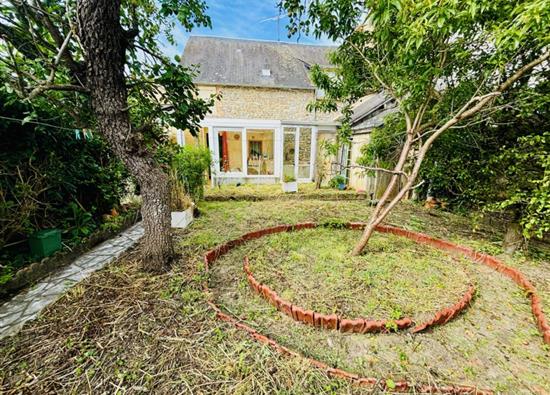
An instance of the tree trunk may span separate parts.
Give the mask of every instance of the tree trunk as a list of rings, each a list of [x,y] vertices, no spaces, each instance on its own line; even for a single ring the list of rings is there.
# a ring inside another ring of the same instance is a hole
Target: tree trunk
[[[99,132],[106,140],[114,152],[124,163],[139,184],[143,200],[142,207],[142,214],[145,232],[143,244],[142,266],[146,271],[160,272],[166,269],[174,254],[170,231],[170,206],[169,179],[144,145],[138,134],[133,132],[128,108],[126,82],[124,75],[126,48],[132,35],[120,26],[120,0],[79,0],[78,5],[78,13],[79,35],[85,51],[86,69],[86,83],[91,93],[92,107],[97,119],[97,127]]]
[[[503,246],[504,254],[510,256],[514,254],[522,245],[524,241],[520,224],[516,221],[512,221],[507,224],[506,232],[504,237]]]
[[[377,204],[364,231],[359,241],[354,247],[351,255],[356,256],[360,254],[366,246],[376,227],[386,216],[388,212],[384,208],[386,203],[402,175],[397,173],[402,171],[404,167],[411,148],[413,137],[412,133],[408,132],[407,137],[401,152],[400,157],[394,169],[395,173],[393,174],[387,187]],[[396,204],[396,203],[391,202],[392,207]]]

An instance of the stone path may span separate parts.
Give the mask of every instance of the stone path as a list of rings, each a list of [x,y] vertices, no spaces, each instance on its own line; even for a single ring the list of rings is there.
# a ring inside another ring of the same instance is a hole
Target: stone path
[[[100,244],[93,249],[81,256],[68,266],[53,273],[39,282],[34,286],[17,295],[0,307],[0,338],[15,334],[20,330],[24,323],[37,317],[44,308],[55,301],[68,289],[97,270],[114,260],[139,240],[143,234],[143,226],[139,223],[126,230],[116,237]]]

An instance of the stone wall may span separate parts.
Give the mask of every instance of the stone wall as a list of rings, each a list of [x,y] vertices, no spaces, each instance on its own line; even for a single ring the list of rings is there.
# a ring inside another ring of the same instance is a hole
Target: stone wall
[[[267,119],[291,121],[319,121],[332,122],[337,115],[333,113],[329,114],[310,112],[306,109],[307,104],[315,98],[314,90],[246,87],[216,86],[199,86],[199,96],[206,98],[215,93],[219,93],[223,96],[216,102],[212,112],[209,116],[217,118],[262,119]]]

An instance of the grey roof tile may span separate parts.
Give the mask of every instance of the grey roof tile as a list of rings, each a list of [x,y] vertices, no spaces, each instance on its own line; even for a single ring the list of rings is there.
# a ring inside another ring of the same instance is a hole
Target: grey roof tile
[[[200,67],[194,82],[200,84],[246,86],[315,89],[309,78],[309,68],[314,64],[318,64],[324,67],[331,67],[327,57],[330,50],[337,47],[252,40],[199,36],[191,36],[186,44],[182,58],[182,64],[186,66],[196,65]],[[268,76],[262,74],[263,68],[270,71]]]

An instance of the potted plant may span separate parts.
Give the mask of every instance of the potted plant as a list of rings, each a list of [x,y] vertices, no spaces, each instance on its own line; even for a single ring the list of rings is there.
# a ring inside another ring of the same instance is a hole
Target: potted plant
[[[297,192],[298,188],[298,186],[295,176],[285,175],[283,179],[283,185],[282,183],[283,191],[286,193],[290,193]]]
[[[346,188],[346,178],[342,175],[337,175],[331,179],[329,183],[329,185],[331,188],[335,188],[341,190],[345,190]]]
[[[176,169],[172,169],[170,174],[171,182],[171,203],[172,207],[171,218],[171,227],[176,228],[186,228],[193,220],[194,204],[189,196],[185,191],[184,185],[178,174]]]

